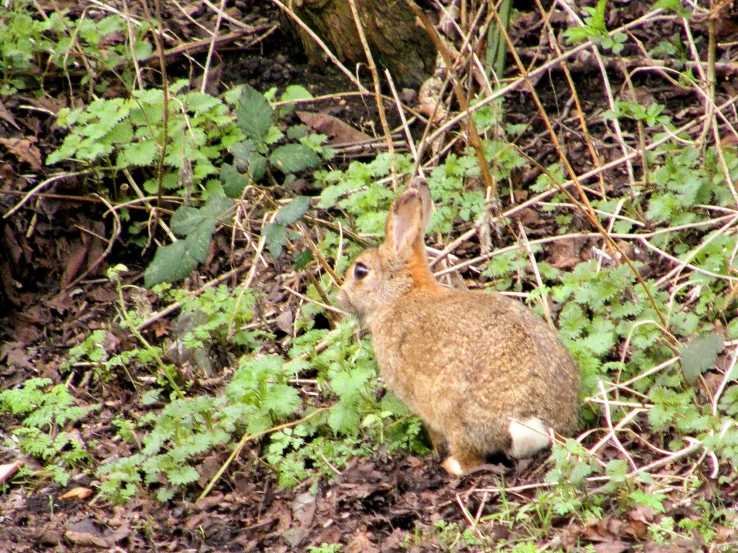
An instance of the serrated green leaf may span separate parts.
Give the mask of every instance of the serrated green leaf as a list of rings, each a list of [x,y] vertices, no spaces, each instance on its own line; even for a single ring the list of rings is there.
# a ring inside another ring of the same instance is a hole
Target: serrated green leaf
[[[175,233],[181,236],[185,236],[194,232],[199,224],[203,221],[204,217],[199,209],[187,206],[181,206],[174,213],[170,221],[171,230]]]
[[[662,503],[667,497],[663,494],[656,493],[652,492],[646,493],[643,490],[636,489],[627,496],[636,502],[636,503],[648,506],[658,513],[662,513],[666,511]]]
[[[132,166],[141,167],[151,165],[159,152],[157,144],[152,140],[132,143],[123,148],[117,157],[115,165],[119,168],[123,168]]]
[[[288,233],[287,235],[287,230],[284,226],[274,223],[269,223],[262,230],[262,234],[264,235],[266,243],[273,258],[275,259],[281,256],[283,246],[287,241]]]
[[[162,282],[174,282],[184,279],[192,273],[199,263],[204,261],[209,250],[210,244],[215,227],[215,221],[204,220],[197,227],[196,231],[183,240],[158,248],[153,260],[144,273],[144,285],[149,288]]]
[[[144,273],[144,285],[148,288],[162,282],[175,282],[186,278],[197,267],[197,261],[187,254],[187,247],[184,241],[179,241],[172,244],[158,248],[154,258]]]
[[[221,169],[220,180],[223,186],[223,190],[228,198],[239,198],[245,189],[249,184],[249,177],[240,174],[235,167],[224,163]]]
[[[654,9],[673,10],[675,11],[681,9],[681,2],[678,0],[658,0],[654,5]]]
[[[289,85],[285,90],[285,92],[281,95],[280,100],[283,102],[288,102],[298,100],[308,99],[312,99],[313,95],[306,89],[302,86],[298,85]]]
[[[308,135],[308,129],[306,125],[296,125],[288,128],[286,133],[287,137],[291,140],[297,140],[304,137]]]
[[[216,221],[211,219],[204,219],[197,227],[196,231],[187,237],[185,241],[187,244],[188,252],[199,264],[206,260],[216,225]]]
[[[264,176],[266,171],[266,158],[258,152],[257,144],[250,140],[244,140],[234,145],[232,149],[234,156],[234,165],[240,174],[248,173],[255,182],[259,182]]]
[[[332,407],[327,420],[328,424],[334,432],[352,435],[356,433],[359,427],[361,421],[360,414],[356,406],[352,402],[341,400]]]
[[[620,459],[614,459],[607,463],[606,468],[606,473],[611,476],[625,476],[628,472],[629,469],[627,461]]]
[[[186,95],[185,100],[187,109],[191,110],[196,113],[204,113],[222,104],[221,100],[208,94],[197,92],[190,92]]]
[[[284,138],[284,134],[277,126],[272,126],[269,130],[264,138],[264,142],[269,145],[272,145],[278,142]]]
[[[594,471],[591,465],[585,462],[579,462],[573,466],[570,477],[573,484],[580,484]]]
[[[275,149],[270,156],[269,160],[271,164],[285,173],[292,173],[311,168],[317,167],[320,161],[318,155],[310,148],[301,144],[286,144]]]
[[[248,170],[250,159],[253,153],[257,151],[257,146],[255,142],[247,139],[233,145],[231,149],[234,157],[234,165],[239,172],[244,173]]]
[[[167,477],[170,483],[174,485],[184,485],[198,480],[200,477],[199,473],[191,466],[187,465],[187,466],[178,467],[174,469],[167,471]]]
[[[714,332],[705,336],[695,338],[688,343],[681,352],[681,360],[682,370],[685,378],[689,384],[693,384],[697,377],[706,371],[715,367],[715,363],[718,355],[722,350],[724,345],[724,341],[722,337]]]
[[[677,206],[677,198],[672,194],[665,194],[658,196],[656,196],[649,201],[649,206],[646,215],[649,220],[656,221],[668,220],[673,214]]]
[[[288,204],[282,207],[276,215],[275,222],[281,225],[286,226],[294,223],[300,220],[306,213],[310,205],[310,201],[308,197],[302,196],[297,197]]]
[[[286,385],[274,385],[268,391],[264,397],[262,406],[281,418],[290,415],[302,404],[297,390],[290,386]]]
[[[148,59],[152,56],[153,52],[153,48],[151,42],[138,40],[134,47],[134,54],[136,59],[140,61],[144,61]]]
[[[246,85],[243,89],[239,102],[237,113],[237,125],[244,133],[248,137],[253,139],[259,143],[263,143],[272,125],[273,110],[266,98],[252,87]]]
[[[388,393],[381,399],[380,406],[383,411],[389,412],[396,416],[403,417],[412,414],[405,404],[398,398],[394,394]]]
[[[301,252],[296,252],[293,257],[293,265],[296,270],[300,270],[313,260],[314,257],[310,249],[306,249]]]
[[[375,374],[371,369],[363,368],[356,368],[349,372],[345,371],[339,372],[331,381],[331,388],[341,399],[346,400],[352,398],[366,389],[366,382]]]
[[[234,201],[220,193],[209,194],[205,205],[201,209],[202,214],[220,222],[224,222],[232,215],[230,211],[233,207]]]

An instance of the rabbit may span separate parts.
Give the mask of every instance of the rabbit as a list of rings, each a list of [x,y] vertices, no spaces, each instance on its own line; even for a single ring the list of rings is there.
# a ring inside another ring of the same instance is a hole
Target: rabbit
[[[485,463],[488,455],[502,452],[510,458],[526,458],[550,446],[549,428],[562,435],[573,435],[579,427],[580,372],[577,364],[550,327],[522,303],[496,293],[456,290],[442,286],[434,278],[426,258],[424,236],[431,212],[430,190],[424,178],[416,177],[393,203],[386,222],[384,242],[378,247],[363,251],[352,263],[337,296],[337,303],[346,311],[356,314],[372,335],[374,353],[384,382],[425,424],[436,452],[445,439],[450,454],[441,465],[451,475],[462,475]]]

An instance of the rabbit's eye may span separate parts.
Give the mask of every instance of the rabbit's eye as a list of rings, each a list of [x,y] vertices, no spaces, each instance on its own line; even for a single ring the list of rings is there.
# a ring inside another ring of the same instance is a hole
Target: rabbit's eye
[[[362,279],[368,275],[369,271],[368,267],[362,263],[357,263],[354,268],[354,277],[358,280]]]

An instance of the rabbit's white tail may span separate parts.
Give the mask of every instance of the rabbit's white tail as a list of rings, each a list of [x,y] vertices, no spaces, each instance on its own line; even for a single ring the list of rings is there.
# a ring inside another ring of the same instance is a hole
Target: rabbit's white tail
[[[512,458],[523,458],[530,457],[538,451],[550,446],[550,440],[548,434],[548,429],[541,420],[535,417],[520,422],[513,419],[508,428],[512,440],[512,444],[508,453]]]

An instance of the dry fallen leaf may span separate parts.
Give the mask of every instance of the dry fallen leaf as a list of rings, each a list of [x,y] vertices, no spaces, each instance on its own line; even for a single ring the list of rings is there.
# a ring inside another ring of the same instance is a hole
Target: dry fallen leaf
[[[340,120],[330,115],[323,113],[315,113],[303,111],[295,111],[296,115],[309,127],[319,133],[324,134],[329,138],[328,145],[333,146],[366,142],[372,140],[371,137],[357,130]]]
[[[17,461],[12,463],[0,465],[0,484],[2,484],[9,480],[25,463],[22,461]]]
[[[6,147],[9,152],[16,156],[19,161],[26,162],[36,171],[40,171],[43,167],[41,159],[41,154],[38,148],[33,144],[36,140],[35,138],[25,139],[12,139],[0,138],[0,143]]]
[[[71,489],[59,497],[60,500],[73,499],[79,499],[83,500],[89,497],[93,493],[91,489],[86,487],[76,487]]]

